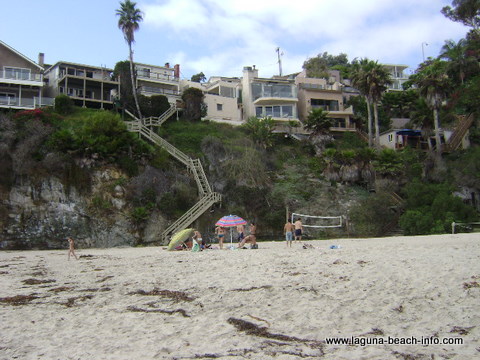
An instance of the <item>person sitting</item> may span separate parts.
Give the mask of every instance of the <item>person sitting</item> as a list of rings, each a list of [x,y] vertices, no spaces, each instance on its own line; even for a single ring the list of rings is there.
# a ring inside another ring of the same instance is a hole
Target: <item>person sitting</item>
[[[256,240],[256,233],[257,229],[255,223],[251,221],[249,229],[250,234],[243,239],[238,245],[238,248],[243,248],[246,243],[251,243],[251,249],[258,249],[258,246]]]

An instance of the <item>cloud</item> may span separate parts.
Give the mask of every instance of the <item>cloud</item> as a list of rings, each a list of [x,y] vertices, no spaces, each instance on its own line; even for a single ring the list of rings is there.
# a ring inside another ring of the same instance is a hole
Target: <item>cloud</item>
[[[347,53],[350,60],[356,57],[368,57],[381,62],[402,63],[413,66],[422,60],[421,43],[426,42],[433,44],[428,48],[429,56],[437,56],[433,51],[442,46],[444,40],[451,38],[458,39],[466,33],[465,28],[446,19],[440,12],[441,8],[451,2],[442,0],[363,0],[344,0],[340,2],[329,0],[159,0],[138,5],[145,13],[144,26],[160,36],[170,58],[181,54],[183,73],[197,73],[202,71],[207,75],[241,76],[242,66],[256,64],[261,76],[270,76],[278,73],[276,47],[281,46],[285,54],[282,58],[285,73],[300,71],[303,63],[307,58],[326,51],[331,54]]]

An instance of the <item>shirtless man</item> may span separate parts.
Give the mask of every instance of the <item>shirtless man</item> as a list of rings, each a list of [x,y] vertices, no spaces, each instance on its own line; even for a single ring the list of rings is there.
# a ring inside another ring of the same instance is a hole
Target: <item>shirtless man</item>
[[[287,220],[287,222],[284,227],[284,231],[287,247],[292,247],[293,233],[295,229],[295,228],[291,221],[289,220]]]
[[[216,228],[215,232],[219,240],[219,245],[220,249],[223,249],[223,243],[226,232],[226,230],[224,227],[220,227],[220,226]]]
[[[246,237],[238,244],[238,248],[243,248],[243,247],[247,242],[250,243],[251,243],[251,249],[258,249],[258,246],[256,242],[256,226],[254,222],[251,222],[250,225],[249,230],[250,234]]]
[[[295,230],[295,241],[300,241],[302,240],[303,226],[300,218],[297,218],[297,219],[294,224]]]
[[[74,241],[73,238],[69,237],[68,236],[67,240],[69,243],[69,249],[68,256],[68,260],[70,260],[70,255],[73,255],[77,261],[78,259],[78,258],[75,253],[74,245]]]
[[[245,236],[244,233],[245,230],[243,225],[238,225],[237,227],[237,231],[238,237],[237,241],[240,242],[244,239]]]

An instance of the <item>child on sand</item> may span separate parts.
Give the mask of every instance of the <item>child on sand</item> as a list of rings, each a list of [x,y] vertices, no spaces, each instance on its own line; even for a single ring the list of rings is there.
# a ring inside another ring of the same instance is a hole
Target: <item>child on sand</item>
[[[68,237],[67,240],[69,243],[69,249],[68,256],[68,260],[70,260],[70,255],[73,255],[78,261],[78,258],[75,253],[74,244],[74,240],[70,237]]]

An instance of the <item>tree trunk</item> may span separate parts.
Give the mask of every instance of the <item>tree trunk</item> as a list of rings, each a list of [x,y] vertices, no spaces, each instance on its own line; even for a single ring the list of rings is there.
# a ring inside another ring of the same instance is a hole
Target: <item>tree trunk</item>
[[[434,107],[433,111],[434,119],[434,126],[436,145],[436,153],[438,157],[441,157],[442,151],[442,146],[440,138],[440,137],[439,114],[438,109],[439,108],[435,107]]]
[[[133,53],[130,42],[129,44],[129,48],[130,68],[131,74],[132,90],[139,118],[140,119],[142,119],[142,115],[141,113],[137,95],[137,90],[135,84],[135,79],[133,61]]]
[[[380,149],[380,142],[379,135],[380,137],[379,127],[378,110],[378,106],[377,102],[373,102],[374,115],[375,125],[375,147],[378,149]]]
[[[372,147],[373,143],[372,124],[372,119],[371,106],[370,101],[368,96],[365,97],[367,105],[368,123],[368,143],[369,147]]]

